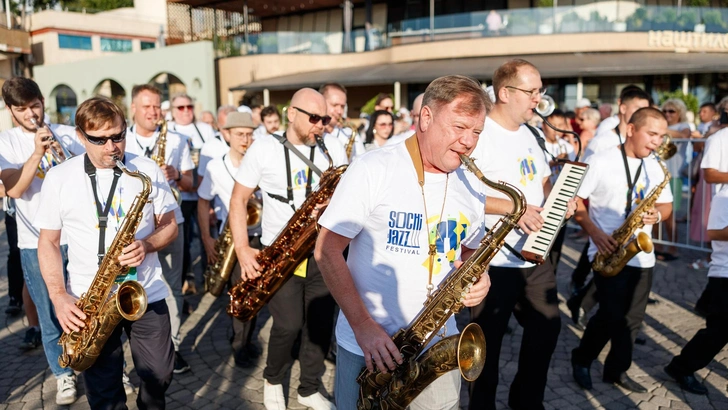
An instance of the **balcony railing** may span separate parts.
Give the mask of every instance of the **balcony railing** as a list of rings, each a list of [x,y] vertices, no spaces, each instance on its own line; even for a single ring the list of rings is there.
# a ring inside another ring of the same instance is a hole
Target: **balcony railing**
[[[219,56],[229,56],[251,54],[335,54],[367,51],[399,45],[421,42],[471,38],[516,36],[546,34],[588,33],[603,32],[643,32],[654,30],[719,33],[728,33],[728,8],[641,6],[637,3],[608,1],[576,6],[500,10],[493,12],[486,11],[436,16],[432,27],[429,18],[411,19],[389,24],[384,32],[376,28],[369,30],[354,30],[347,42],[343,32],[262,32],[249,34],[247,45],[242,34],[217,38]]]

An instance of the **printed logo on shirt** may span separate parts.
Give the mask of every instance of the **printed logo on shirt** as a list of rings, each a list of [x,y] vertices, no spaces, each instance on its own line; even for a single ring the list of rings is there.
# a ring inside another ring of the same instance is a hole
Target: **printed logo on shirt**
[[[294,170],[292,173],[292,179],[293,189],[305,189],[308,182],[308,174],[309,168],[307,167],[301,170]],[[314,187],[316,183],[316,174],[312,172],[312,177],[311,186]]]
[[[535,177],[538,172],[536,168],[535,163],[533,156],[529,155],[523,159],[519,159],[519,168],[521,176],[520,182],[525,188],[529,181],[533,181]]]
[[[55,161],[52,156],[47,152],[42,158],[39,164],[38,168],[36,172],[36,177],[43,180],[47,172],[54,166],[61,164]]]
[[[645,197],[646,193],[646,189],[645,184],[641,183],[638,183],[634,191],[633,198],[634,204],[639,204]]]
[[[420,247],[419,234],[423,226],[423,215],[418,213],[395,211],[391,211],[389,215],[387,241],[386,250],[398,253],[413,254],[420,255]]]
[[[123,192],[123,187],[119,187],[119,194],[114,196],[112,200],[112,204],[109,210],[108,219],[112,220],[113,217],[116,221],[115,231],[119,231],[118,230],[121,224],[121,220],[126,216],[126,213],[122,206],[121,196]],[[111,224],[106,225],[110,228],[114,228]],[[99,229],[99,226],[97,222],[96,229]],[[105,206],[105,204],[102,204],[102,210]],[[95,204],[91,205],[95,208]]]
[[[436,245],[436,250],[438,254],[434,257],[433,275],[439,275],[442,271],[442,253],[445,257],[445,262],[449,268],[455,260],[461,243],[465,238],[470,222],[464,214],[460,213],[458,218],[449,218],[440,222],[431,229],[429,233],[428,243],[434,240]],[[432,217],[428,220],[428,224],[435,223],[441,218],[437,215]],[[429,270],[429,255],[421,265]]]

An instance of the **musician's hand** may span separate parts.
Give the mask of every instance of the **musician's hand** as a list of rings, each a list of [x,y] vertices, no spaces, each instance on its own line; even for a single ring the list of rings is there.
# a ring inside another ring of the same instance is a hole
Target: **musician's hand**
[[[46,127],[40,127],[37,131],[34,138],[34,154],[41,158],[44,155],[47,149],[51,146],[52,140],[52,134],[50,130]]]
[[[612,253],[617,250],[618,244],[616,240],[611,236],[607,234],[600,230],[594,230],[596,231],[590,234],[591,238],[594,242],[600,252],[605,253]]]
[[[477,282],[473,284],[468,293],[465,297],[462,304],[466,307],[474,307],[480,304],[484,300],[488,293],[491,285],[491,283],[487,269]]]
[[[136,267],[140,265],[144,261],[146,254],[146,249],[143,240],[137,240],[122,249],[122,254],[118,257],[119,263],[123,266]]]
[[[543,225],[543,219],[540,214],[543,208],[531,205],[528,205],[525,213],[518,222],[518,226],[524,233],[529,234],[536,231],[540,230]]]
[[[323,212],[328,205],[330,201],[331,200],[327,200],[327,201],[323,203],[317,204],[312,212],[311,216],[316,220],[318,220],[319,213]]]
[[[210,265],[216,262],[218,258],[217,252],[215,250],[215,240],[210,235],[206,235],[201,237],[205,251],[207,256],[207,260]]]
[[[174,181],[178,178],[180,174],[178,170],[172,166],[168,165],[165,164],[160,167],[165,176],[166,181]]]
[[[236,247],[236,252],[241,269],[241,276],[243,280],[252,280],[260,276],[260,271],[261,267],[256,258],[259,252],[260,251],[249,246],[240,247]]]
[[[566,219],[570,219],[575,213],[577,209],[577,202],[576,198],[573,198],[568,201],[567,208],[567,212],[565,216]]]
[[[211,206],[209,210],[209,226],[212,227],[216,227],[217,225],[217,216],[215,211],[213,207]]]
[[[57,319],[62,328],[65,333],[77,332],[84,327],[84,322],[86,316],[80,308],[76,304],[76,299],[72,296],[64,292],[51,297]]]
[[[363,351],[366,366],[369,371],[373,371],[375,365],[381,372],[385,373],[396,368],[395,360],[398,365],[402,363],[402,356],[390,336],[386,333],[382,327],[371,318],[368,319],[352,327],[358,344]]]
[[[642,215],[642,220],[645,225],[653,225],[659,222],[660,222],[660,215],[659,211],[655,208],[654,207],[649,209]]]

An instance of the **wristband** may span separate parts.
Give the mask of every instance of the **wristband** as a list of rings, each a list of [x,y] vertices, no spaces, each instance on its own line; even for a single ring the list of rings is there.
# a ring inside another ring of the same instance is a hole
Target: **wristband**
[[[177,173],[178,171],[178,175],[176,179],[175,177],[175,181],[177,182],[181,180],[182,179],[182,175],[180,171],[178,169]]]
[[[657,222],[655,223],[660,223],[662,220],[662,216],[660,212],[658,210],[657,212]]]

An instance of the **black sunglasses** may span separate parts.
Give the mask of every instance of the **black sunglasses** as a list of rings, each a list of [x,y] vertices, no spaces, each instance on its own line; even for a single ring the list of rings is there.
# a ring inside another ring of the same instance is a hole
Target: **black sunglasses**
[[[309,119],[309,122],[314,125],[318,123],[320,121],[322,122],[323,126],[327,126],[331,121],[332,119],[333,118],[327,115],[323,116],[323,117],[317,114],[312,114],[301,109],[297,107],[291,107],[293,108],[304,114],[308,115]]]
[[[106,137],[97,137],[89,135],[82,129],[79,127],[77,127],[84,136],[91,144],[100,146],[105,145],[108,140],[110,140],[114,143],[119,143],[125,140],[127,129],[124,127],[120,133]]]

